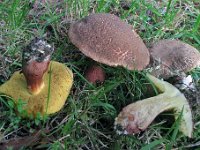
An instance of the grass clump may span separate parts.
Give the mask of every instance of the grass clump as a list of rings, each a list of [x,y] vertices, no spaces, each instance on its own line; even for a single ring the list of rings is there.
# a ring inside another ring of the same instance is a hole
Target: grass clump
[[[45,119],[39,117],[32,120],[23,119],[16,115],[12,102],[7,100],[4,96],[0,95],[0,142],[4,144],[5,141],[26,136],[32,137],[36,133],[42,130],[42,134],[38,138],[39,140],[34,144],[27,146],[35,149],[117,149],[155,149],[186,148],[183,146],[195,148],[200,138],[200,125],[199,121],[200,117],[199,112],[198,105],[192,106],[194,113],[195,131],[192,139],[188,139],[181,134],[177,134],[178,122],[172,123],[171,118],[167,119],[166,114],[157,119],[148,129],[139,135],[131,136],[118,136],[113,129],[113,125],[114,119],[124,106],[137,100],[152,96],[157,92],[148,93],[147,85],[149,84],[143,72],[132,71],[128,71],[122,68],[114,68],[104,65],[100,65],[106,70],[107,78],[104,84],[97,86],[93,86],[87,82],[83,76],[85,70],[92,62],[78,51],[70,42],[67,35],[69,24],[91,13],[96,13],[103,12],[115,14],[133,26],[138,34],[142,37],[147,46],[152,42],[162,39],[172,39],[177,38],[199,49],[200,49],[200,3],[196,1],[185,0],[181,1],[173,0],[165,1],[139,0],[122,0],[118,1],[112,0],[100,0],[96,1],[90,0],[66,0],[44,1],[36,0],[32,1],[6,0],[0,4],[0,54],[6,65],[5,69],[0,71],[0,83],[3,84],[11,75],[15,71],[21,69],[21,55],[22,49],[34,36],[44,37],[55,46],[56,50],[52,59],[64,63],[73,70],[75,78],[73,88],[65,106],[60,112]],[[196,82],[199,82],[200,72],[198,68],[192,72]]]

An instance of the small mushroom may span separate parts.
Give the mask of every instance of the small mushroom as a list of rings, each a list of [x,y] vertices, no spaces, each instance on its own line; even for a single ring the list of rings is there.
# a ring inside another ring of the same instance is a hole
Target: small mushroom
[[[162,93],[156,96],[135,102],[123,108],[123,109],[115,120],[115,128],[119,134],[129,134],[140,133],[140,132],[145,130],[158,115],[163,112],[169,110],[173,110],[175,119],[177,119],[181,112],[182,112],[182,119],[180,123],[179,130],[185,135],[189,137],[192,137],[193,128],[193,124],[191,110],[187,100],[185,97],[177,88],[165,81],[160,80],[153,76],[148,74],[147,76],[155,85]]]
[[[47,43],[42,39],[35,38],[24,50],[23,53],[23,60],[22,73],[19,71],[15,72],[9,80],[0,86],[0,93],[10,96],[16,104],[20,99],[27,104],[24,107],[24,109],[27,110],[28,114],[34,116],[38,113],[45,114],[51,114],[56,112],[60,110],[63,106],[69,94],[73,81],[73,75],[70,69],[63,64],[54,61],[50,61],[51,54],[53,53],[53,48]]]
[[[184,75],[182,74],[190,71],[194,68],[200,66],[200,54],[198,50],[188,44],[182,42],[178,40],[171,40],[167,39],[165,40],[161,40],[156,43],[154,43],[149,51],[150,51],[151,59],[151,65],[153,69],[151,73],[151,74],[161,78],[166,79],[175,75]]]
[[[99,14],[92,14],[72,24],[71,24],[68,35],[72,43],[82,52],[87,56],[98,62],[106,64],[110,66],[122,66],[128,69],[133,70],[141,70],[145,68],[149,63],[150,58],[148,50],[142,40],[136,32],[132,30],[132,26],[121,20],[116,16],[112,14],[101,13]]]
[[[85,72],[85,77],[89,82],[93,84],[102,83],[105,81],[105,74],[104,70],[99,66],[97,65],[93,65],[89,67]]]

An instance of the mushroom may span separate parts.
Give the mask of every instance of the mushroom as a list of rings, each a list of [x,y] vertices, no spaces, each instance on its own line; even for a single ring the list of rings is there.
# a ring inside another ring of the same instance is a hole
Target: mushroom
[[[121,20],[116,16],[112,14],[101,13],[99,14],[92,14],[70,25],[69,33],[68,34],[71,41],[76,47],[87,56],[98,62],[106,64],[110,66],[122,66],[128,69],[133,70],[141,70],[145,68],[149,63],[150,58],[148,50],[142,40],[137,33],[133,30],[131,26]]]
[[[166,79],[175,75],[180,75],[183,73],[189,72],[190,71],[194,68],[200,66],[200,54],[198,50],[188,44],[182,42],[178,40],[174,40],[164,39],[166,40],[161,40],[156,43],[154,43],[150,49],[149,49],[152,61],[151,62],[152,67],[153,65],[153,70],[151,74],[157,77],[162,77],[160,78]]]
[[[73,81],[73,75],[70,69],[63,64],[54,61],[50,61],[51,54],[54,52],[52,46],[47,43],[42,39],[37,38],[32,40],[30,44],[24,49],[23,54],[23,58],[22,73],[19,71],[15,72],[9,80],[0,86],[0,93],[7,95],[11,97],[16,104],[21,100],[26,103],[23,109],[27,110],[28,116],[35,116],[38,112],[42,114],[41,115],[54,113],[60,110],[63,106],[69,94]]]
[[[89,67],[85,72],[85,77],[90,83],[95,84],[99,83],[103,83],[105,79],[105,73],[103,69],[98,65],[93,65]]]
[[[131,134],[138,133],[145,130],[158,115],[163,112],[169,110],[173,110],[175,119],[179,117],[180,113],[182,112],[181,122],[180,123],[179,130],[185,135],[192,138],[193,124],[191,110],[186,98],[185,97],[178,89],[169,83],[165,81],[160,80],[155,77],[151,75],[147,74],[147,76],[160,91],[161,93],[159,95],[132,103],[125,107],[123,109],[115,120],[115,128],[119,134]]]

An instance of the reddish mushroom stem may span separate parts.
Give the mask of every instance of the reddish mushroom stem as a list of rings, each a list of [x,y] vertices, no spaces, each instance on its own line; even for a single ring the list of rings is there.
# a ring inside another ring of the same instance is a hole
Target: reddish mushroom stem
[[[35,39],[31,41],[31,42],[23,51],[23,55],[22,72],[26,78],[28,90],[31,94],[37,94],[41,91],[44,86],[43,77],[44,73],[47,71],[50,60],[51,54],[52,54],[54,50],[53,47],[43,40],[44,39],[35,38]]]

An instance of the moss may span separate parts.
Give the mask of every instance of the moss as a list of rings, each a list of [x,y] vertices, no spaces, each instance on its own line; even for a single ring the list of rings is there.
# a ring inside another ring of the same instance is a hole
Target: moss
[[[27,110],[27,111],[30,116],[31,114],[35,116],[39,111],[42,114],[51,114],[56,112],[60,110],[63,106],[70,92],[70,90],[72,86],[73,80],[73,76],[72,71],[63,64],[53,61],[52,60],[49,66],[48,70],[45,74],[43,78],[45,86],[44,87],[39,94],[35,95],[30,94],[28,91],[26,81],[23,74],[22,74],[18,71],[13,74],[9,81],[0,86],[0,93],[5,94],[11,97],[16,104],[19,100],[19,99],[23,100],[26,104],[23,109]],[[50,73],[51,73],[50,91],[50,95],[49,102],[48,99],[48,88]],[[51,67],[51,72],[50,70],[50,65]],[[47,113],[46,111],[47,108]]]

